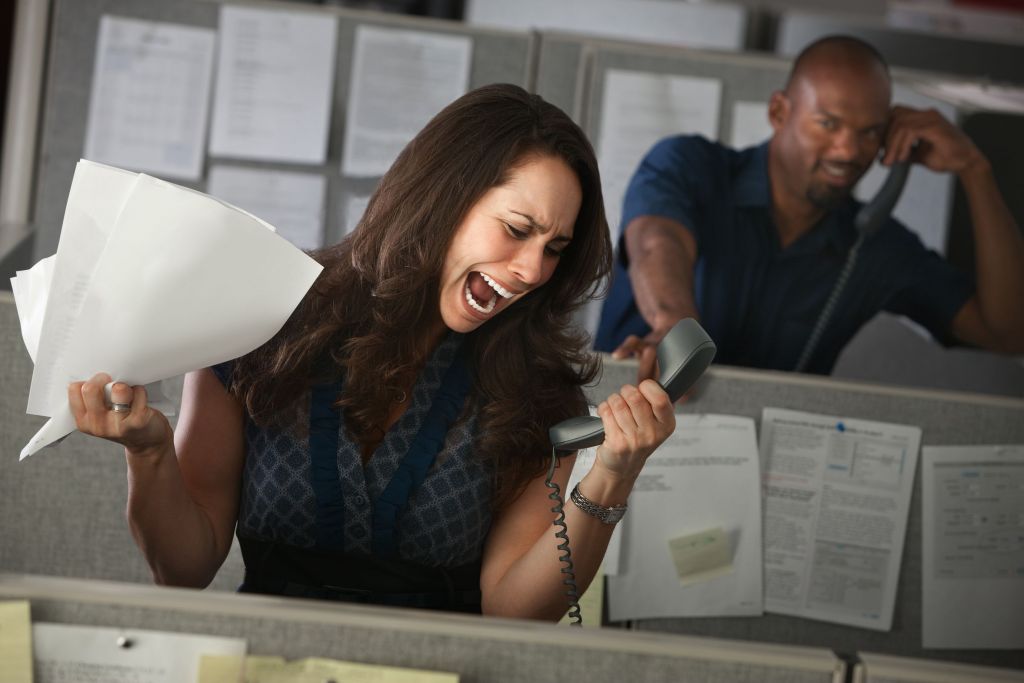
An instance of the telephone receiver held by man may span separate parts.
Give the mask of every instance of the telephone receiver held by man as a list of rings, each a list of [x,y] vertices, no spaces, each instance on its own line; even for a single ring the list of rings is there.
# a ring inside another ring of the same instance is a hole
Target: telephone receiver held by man
[[[853,223],[860,234],[869,237],[881,227],[889,216],[899,199],[910,171],[911,161],[907,160],[894,163],[891,167],[885,181],[873,198],[859,210]]]
[[[712,362],[716,352],[716,346],[704,329],[693,318],[686,318],[676,323],[659,343],[656,350],[658,364],[662,371],[658,381],[674,403],[686,393]],[[587,415],[570,418],[549,428],[549,437],[555,451],[566,453],[598,445],[604,442],[604,431],[601,417]]]

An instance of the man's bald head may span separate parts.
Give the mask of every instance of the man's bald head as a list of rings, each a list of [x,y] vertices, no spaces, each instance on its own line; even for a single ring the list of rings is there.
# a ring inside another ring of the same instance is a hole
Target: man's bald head
[[[891,79],[887,62],[878,50],[869,44],[855,37],[843,35],[834,35],[824,37],[810,44],[801,51],[794,61],[786,83],[786,92],[792,96],[798,93],[801,85],[806,81],[815,82],[822,78],[843,78],[852,73],[879,77],[879,82],[884,82],[891,93]]]

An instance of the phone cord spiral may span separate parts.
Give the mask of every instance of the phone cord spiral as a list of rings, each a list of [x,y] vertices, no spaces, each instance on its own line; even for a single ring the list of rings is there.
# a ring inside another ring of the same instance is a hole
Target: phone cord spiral
[[[582,626],[582,619],[580,611],[578,588],[575,579],[574,567],[571,557],[571,550],[569,545],[568,530],[565,524],[564,501],[560,493],[560,487],[553,479],[554,471],[557,465],[557,456],[553,447],[551,461],[545,482],[545,486],[552,490],[547,497],[555,503],[549,510],[557,515],[552,524],[559,530],[555,532],[555,537],[561,540],[557,548],[562,553],[558,560],[565,565],[559,569],[564,576],[562,583],[568,587],[565,593],[569,606],[568,615],[572,626]]]
[[[811,334],[794,369],[795,372],[803,372],[816,348],[825,329],[836,307],[840,296],[844,290],[856,263],[859,251],[865,239],[865,234],[860,231],[856,241],[849,251],[843,268],[818,318]]]

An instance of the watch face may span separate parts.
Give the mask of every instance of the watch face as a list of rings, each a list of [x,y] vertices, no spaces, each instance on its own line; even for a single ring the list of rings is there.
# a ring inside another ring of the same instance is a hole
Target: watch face
[[[625,507],[621,508],[614,508],[605,510],[604,522],[610,524],[616,523],[622,519],[626,511]]]

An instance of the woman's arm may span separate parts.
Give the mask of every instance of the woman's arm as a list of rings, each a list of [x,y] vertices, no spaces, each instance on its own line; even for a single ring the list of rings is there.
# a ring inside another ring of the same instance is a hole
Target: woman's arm
[[[210,583],[230,550],[237,513],[244,452],[242,405],[228,393],[210,369],[203,369],[186,375],[177,432],[173,432],[165,416],[147,406],[145,388],[116,383],[111,394],[114,402],[132,403],[130,414],[114,413],[104,404],[103,387],[111,378],[102,374],[69,386],[69,398],[79,431],[121,443],[125,448],[129,487],[127,514],[130,529],[158,584],[204,587]]]
[[[484,614],[558,620],[568,609],[558,546],[561,541],[555,537],[553,502],[547,498],[549,491],[542,476],[529,484],[525,491],[496,518],[484,550],[481,583]],[[580,483],[580,492],[589,499],[606,507],[625,503],[646,459],[674,430],[675,418],[672,405],[664,391],[649,379],[638,387],[627,386],[598,407],[605,429],[605,443],[599,447],[594,465]],[[602,560],[614,527],[583,512],[569,501],[569,492],[565,490],[573,458],[565,458],[555,473],[554,480],[560,485],[565,503],[566,523],[578,589],[581,594],[590,584]]]

